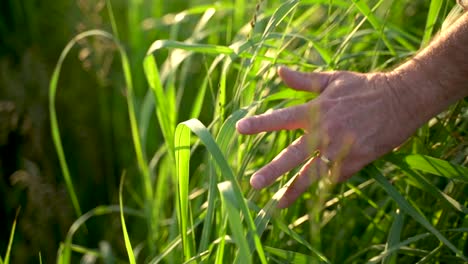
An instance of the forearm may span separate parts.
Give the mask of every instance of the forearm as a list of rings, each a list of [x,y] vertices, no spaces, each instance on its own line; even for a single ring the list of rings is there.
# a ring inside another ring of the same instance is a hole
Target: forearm
[[[412,59],[388,74],[388,80],[392,85],[393,95],[398,98],[398,104],[410,115],[412,120],[417,126],[421,125],[433,116],[441,112],[450,105],[468,95],[468,13],[465,13],[458,21],[434,40],[431,44]]]

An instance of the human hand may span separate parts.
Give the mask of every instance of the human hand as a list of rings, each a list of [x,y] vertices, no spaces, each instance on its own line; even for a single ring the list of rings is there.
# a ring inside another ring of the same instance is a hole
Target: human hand
[[[331,181],[342,181],[347,179],[371,162],[404,142],[418,127],[400,101],[400,97],[392,87],[399,86],[398,79],[389,74],[381,73],[364,74],[342,71],[319,73],[302,73],[284,68],[280,68],[278,74],[289,87],[298,90],[321,93],[317,98],[301,105],[272,111],[268,113],[242,119],[237,124],[237,131],[242,134],[253,134],[272,131],[303,129],[304,134],[285,149],[271,162],[253,174],[250,180],[251,185],[256,189],[261,189],[273,183],[277,178],[305,162],[294,181],[288,188],[278,204],[279,209],[290,206],[318,177],[325,175],[335,175]],[[318,151],[320,158],[312,155]]]

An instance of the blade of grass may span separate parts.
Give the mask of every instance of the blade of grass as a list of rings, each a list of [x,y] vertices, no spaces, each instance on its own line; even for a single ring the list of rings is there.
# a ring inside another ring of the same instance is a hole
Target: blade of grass
[[[227,213],[229,225],[230,225],[234,240],[238,247],[238,251],[239,253],[233,263],[252,263],[252,257],[246,237],[243,231],[243,229],[241,217],[241,213],[238,207],[231,181],[226,181],[218,184],[218,188],[221,195],[221,199],[224,211]]]
[[[313,99],[317,97],[317,94],[315,94],[308,92],[297,91],[290,89],[285,89],[267,96],[266,98],[265,96],[264,102],[277,101],[292,100],[296,100],[302,102],[303,100],[307,100],[308,101]]]
[[[285,2],[274,12],[274,13],[271,17],[262,35],[262,39],[265,39],[282,21],[298,6],[299,2],[299,0],[289,0]]]
[[[232,143],[232,139],[234,138],[236,131],[235,126],[237,122],[238,121],[247,115],[248,111],[248,109],[240,109],[233,113],[225,122],[221,128],[219,133],[217,137],[216,138],[216,142],[218,145],[223,154],[227,156],[229,148],[229,144]]]
[[[111,205],[107,206],[99,206],[84,214],[75,221],[70,227],[66,237],[65,242],[61,244],[58,250],[57,257],[57,262],[66,264],[67,263],[71,263],[71,252],[72,242],[74,234],[78,231],[80,227],[85,225],[85,222],[94,217],[106,215],[114,213],[121,213],[120,205]],[[144,220],[146,216],[145,214],[137,210],[129,208],[123,208],[124,213],[128,215],[139,217]]]
[[[434,28],[444,1],[440,0],[432,0],[431,3],[426,22],[423,38],[421,43],[421,47],[424,47],[428,45],[431,39]]]
[[[213,54],[217,55],[222,54],[230,55],[234,53],[234,50],[228,47],[224,46],[208,44],[189,43],[171,40],[157,40],[152,44],[147,52],[147,55],[151,54],[161,49],[165,48],[180,49],[207,54]]]
[[[236,0],[235,3],[235,7],[233,19],[233,27],[236,28],[241,28],[244,23],[245,25],[245,20],[244,22],[245,16],[245,12],[247,9],[245,0]]]
[[[373,10],[369,7],[365,1],[359,0],[352,0],[352,1],[356,6],[360,12],[364,15],[372,26],[376,31],[381,33],[381,36],[384,43],[393,56],[396,56],[396,52],[393,46],[388,39],[384,32],[384,29],[385,25],[379,21],[379,19],[374,15]],[[381,1],[376,5],[378,5],[383,1]]]
[[[399,250],[406,246],[427,238],[434,235],[435,234],[429,233],[422,233],[424,234],[419,234],[408,238],[395,245],[387,250],[382,251],[379,255],[374,257],[367,262],[367,263],[371,264],[372,263],[377,263],[381,261],[382,259],[390,254]],[[373,247],[371,247],[360,251],[347,260],[345,263],[354,263],[358,257],[364,254],[372,248]],[[463,233],[468,232],[468,228],[456,228],[452,229],[442,230],[445,232],[459,232]],[[457,260],[459,260],[458,257]]]
[[[243,104],[249,104],[256,98],[254,98],[257,91],[255,82],[249,82],[249,74],[259,72],[262,63],[258,58],[263,56],[265,54],[264,43],[269,37],[269,36],[284,19],[298,6],[299,2],[298,0],[290,0],[281,4],[274,12],[270,18],[260,39],[257,40],[253,46],[250,40],[238,46],[238,50],[241,51],[246,48],[250,48],[251,44],[254,51],[247,52],[247,54],[252,54],[247,62],[248,63],[243,72],[242,77],[240,77],[238,86],[243,88],[238,90],[234,100]],[[283,39],[285,35],[281,35],[278,39]],[[273,58],[272,62],[277,62],[276,58]],[[239,52],[238,55],[242,57],[243,53]],[[239,98],[242,93],[242,96],[239,100]]]
[[[119,187],[119,207],[122,230],[124,237],[125,246],[129,260],[130,264],[136,264],[136,261],[131,243],[128,233],[124,216],[123,203],[122,193],[123,191],[123,185],[125,181],[125,172],[124,172],[121,177],[121,181]]]
[[[174,250],[181,244],[182,240],[180,235],[177,235],[172,241],[167,244],[161,254],[152,259],[153,260],[148,261],[149,264],[156,264],[161,262]],[[194,223],[193,228],[196,228],[202,223],[202,219],[196,219],[198,220]],[[194,232],[193,231],[193,229],[187,231],[190,233]]]
[[[434,260],[434,259],[431,259],[443,248],[443,244],[441,243],[440,245],[433,250],[428,254],[418,261],[416,264],[432,263],[437,262],[438,259]],[[428,262],[431,261],[432,260],[432,262]]]
[[[169,106],[170,102],[166,99],[167,97],[162,84],[154,56],[150,54],[144,58],[144,65],[145,73],[146,77],[154,96],[155,102],[155,109],[156,113],[162,133],[166,143],[169,147],[169,151],[173,156],[174,146],[174,142],[173,138],[174,132],[174,124],[175,120],[172,118],[174,114],[170,112],[171,107]]]
[[[212,228],[212,220],[214,217],[217,196],[215,192],[217,188],[217,181],[212,162],[209,163],[210,169],[209,169],[211,177],[210,178],[209,188],[208,201],[207,215],[205,216],[205,220],[200,247],[198,252],[200,253],[204,251],[208,248],[208,240],[211,233]],[[247,113],[247,109],[240,109],[231,115],[225,122],[222,126],[218,135],[216,139],[216,142],[221,150],[226,156],[229,148],[229,145],[234,137],[235,129],[235,125],[237,121],[244,117]]]
[[[117,40],[118,38],[119,40],[119,36],[118,29],[114,14],[111,3],[111,0],[106,0],[106,4],[109,17],[110,23],[111,23],[112,31]]]
[[[203,228],[201,235],[200,245],[198,251],[198,253],[204,252],[211,245],[209,240],[211,235],[215,229],[213,225],[213,222],[215,218],[216,209],[218,200],[217,179],[215,171],[213,162],[210,161],[208,165],[209,166],[208,171],[209,176],[208,199],[208,205],[206,211],[206,215],[204,219]],[[224,232],[223,228],[217,230],[218,235]]]
[[[192,132],[196,134],[206,147],[218,166],[224,178],[232,183],[236,204],[240,209],[246,221],[249,233],[251,233],[253,237],[256,251],[262,263],[266,263],[266,260],[261,243],[256,230],[255,224],[252,218],[245,200],[242,194],[242,191],[238,182],[233,172],[225,158],[209,131],[199,120],[192,119],[177,125],[180,126],[188,126]]]
[[[210,252],[211,251],[205,251],[203,252],[202,252],[196,255],[190,259],[183,263],[184,264],[194,263],[198,263],[199,260],[203,261],[209,256]]]
[[[130,63],[129,66],[130,74],[133,74],[135,86],[133,91],[135,96],[138,97],[142,96],[143,92],[146,87],[143,85],[144,81],[143,76],[143,72],[140,66],[140,61],[145,54],[141,52],[145,49],[143,30],[141,30],[141,22],[145,14],[142,14],[144,1],[142,0],[130,0],[126,1],[127,5],[126,12],[127,10],[128,33],[127,33],[129,49],[133,56],[127,61]]]
[[[191,246],[195,241],[189,241],[187,234],[189,219],[189,184],[190,162],[190,131],[188,127],[184,126],[177,126],[175,133],[175,140],[174,144],[175,148],[176,175],[177,181],[178,200],[177,204],[178,210],[178,219],[184,255],[184,260],[187,261],[193,256]]]
[[[73,244],[71,247],[72,251],[78,253],[80,253],[84,255],[90,255],[99,258],[103,258],[103,256],[100,251],[93,249],[88,248],[78,245]]]
[[[218,65],[224,58],[224,56],[220,55],[213,62],[208,70],[208,71],[203,81],[202,85],[201,85],[194,101],[193,104],[190,116],[192,118],[199,118],[202,108],[208,86],[210,81],[209,79]]]
[[[307,255],[297,252],[285,250],[278,248],[276,248],[265,246],[265,251],[269,253],[277,256],[287,261],[287,263],[295,263],[299,264],[304,263],[304,264],[309,263],[325,263],[322,261],[318,260],[315,258],[309,255]]]
[[[457,179],[465,181],[463,182],[468,182],[468,168],[463,166],[454,164],[447,161],[428,156],[415,154],[409,155],[396,155],[396,154],[389,157],[390,160],[397,165],[402,164],[407,166],[412,169],[419,170],[424,172],[451,179]]]
[[[468,261],[468,258],[464,256],[462,252],[458,249],[444,236],[435,228],[431,224],[423,215],[419,212],[399,193],[395,187],[391,185],[388,181],[380,172],[374,165],[370,165],[363,171],[370,177],[374,178],[381,186],[394,200],[404,212],[412,217],[412,218],[423,226],[435,236],[453,252],[459,257],[463,259],[464,261]]]
[[[468,210],[465,206],[442,191],[438,188],[425,177],[420,172],[410,168],[408,164],[401,162],[396,158],[392,163],[399,167],[404,173],[410,177],[413,181],[409,182],[409,183],[414,185],[425,192],[429,193],[449,207],[453,208],[461,213],[468,214]],[[392,160],[392,156],[388,159]]]
[[[224,255],[226,243],[227,216],[223,215],[224,218],[222,222],[224,223],[219,233],[221,234],[219,246],[218,246],[215,258],[215,264],[222,264],[225,262],[224,259]]]
[[[393,247],[397,244],[401,242],[401,234],[404,224],[404,213],[397,209],[394,215],[394,220],[390,229],[388,236],[387,242],[385,246],[385,250],[384,252]],[[396,260],[397,255],[396,253],[392,253],[383,258],[382,263],[382,264],[397,263]]]
[[[144,192],[146,200],[151,200],[152,195],[152,191],[150,173],[142,150],[133,100],[133,88],[129,63],[127,56],[123,48],[113,36],[107,32],[100,30],[90,30],[79,34],[72,39],[66,46],[62,52],[54,70],[49,87],[49,103],[50,121],[53,140],[60,164],[61,168],[68,192],[76,214],[79,218],[82,213],[74,188],[69,168],[66,160],[62,142],[60,137],[60,133],[55,105],[55,99],[61,70],[64,62],[71,49],[81,40],[92,36],[96,36],[105,38],[115,42],[118,46],[122,61],[122,66],[124,73],[127,91],[127,102],[133,142],[137,158],[138,166],[142,173]]]
[[[261,237],[269,222],[270,221],[273,214],[274,210],[277,210],[277,205],[281,197],[283,197],[283,196],[287,189],[287,187],[291,185],[294,181],[296,177],[296,176],[290,178],[287,183],[282,186],[272,197],[268,203],[261,209],[259,211],[256,218],[255,217],[255,222],[257,229],[258,235]],[[251,245],[252,247],[252,243],[250,243]]]
[[[157,77],[153,77],[148,74],[153,74],[158,71],[157,67],[148,61],[145,61],[145,73],[148,81],[152,88],[153,98],[147,94],[144,101],[144,107],[142,107],[142,131],[146,133],[150,117],[151,109],[154,103],[154,92],[158,91],[158,95],[164,90],[164,107],[160,107],[161,102],[156,100],[156,108],[158,119],[163,125],[162,129],[166,140],[166,145],[172,146],[173,140],[167,135],[172,135],[176,124],[177,116],[178,100],[183,92],[184,87],[191,87],[192,83],[186,83],[187,79],[187,74],[190,70],[192,65],[190,56],[193,54],[193,51],[182,49],[177,49],[172,51],[162,66],[162,71]],[[203,13],[203,15],[195,27],[191,36],[186,41],[180,43],[192,43],[205,37],[204,29],[217,11],[216,6],[220,11],[227,7],[221,7],[214,5],[207,5],[203,6],[199,6],[186,10],[175,15],[175,17],[185,17],[196,14]],[[200,112],[208,82],[211,74],[207,74],[204,82],[198,90],[192,112],[191,118],[198,118]],[[170,122],[172,131],[167,131],[167,126],[168,122],[161,122],[160,116],[167,118]],[[178,84],[179,90],[175,91],[174,77],[183,81]],[[177,69],[183,62],[184,64],[178,77],[173,76]],[[159,49],[148,50],[147,57],[154,52]],[[167,89],[158,88],[164,83]],[[211,68],[210,72],[215,69],[216,62]],[[158,43],[165,40],[153,42],[153,45]],[[150,71],[147,67],[151,67],[155,70]],[[176,49],[163,46],[159,48],[164,48]],[[175,30],[171,33],[176,35]],[[176,92],[179,93],[176,98]],[[173,151],[171,147],[171,156]],[[155,84],[156,78],[158,80]]]
[[[306,240],[299,234],[297,233],[280,219],[278,218],[273,218],[273,224],[277,227],[283,232],[288,235],[294,240],[299,243],[299,244],[304,246],[317,256],[318,259],[323,262],[328,263],[332,263],[326,257],[326,256],[316,249]]]
[[[20,210],[19,208],[16,212],[15,219],[14,219],[10,233],[9,241],[8,244],[4,259],[5,260],[1,263],[8,264],[10,263],[10,255],[13,242],[16,228],[17,221]]]

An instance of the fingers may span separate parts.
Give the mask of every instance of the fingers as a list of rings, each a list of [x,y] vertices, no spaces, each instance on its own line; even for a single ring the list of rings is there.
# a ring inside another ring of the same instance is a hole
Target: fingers
[[[298,199],[310,186],[313,182],[321,178],[326,177],[333,183],[337,183],[347,179],[362,168],[359,163],[342,152],[347,152],[346,149],[339,149],[331,145],[327,145],[329,146],[322,151],[322,156],[310,159],[301,169],[296,178],[287,189],[278,204],[278,208],[284,208],[288,207]]]
[[[303,104],[297,106],[281,109],[255,116],[242,119],[236,125],[238,132],[242,134],[254,134],[262,132],[276,131],[285,129],[288,130],[303,128],[306,126],[310,110],[309,104]]]
[[[252,186],[256,189],[260,189],[265,187],[271,184],[279,177],[284,174],[293,169],[306,160],[309,156],[309,148],[307,143],[306,136],[302,136],[281,152],[275,159],[255,173],[251,178],[250,182]]]
[[[366,165],[359,161],[354,160],[351,158],[345,158],[342,162],[338,163],[338,165],[336,169],[335,168],[336,174],[331,176],[334,178],[332,180],[337,183],[343,182],[347,180],[362,169]]]
[[[322,92],[328,85],[333,74],[329,72],[322,73],[312,72],[308,73],[304,73],[292,70],[285,67],[280,67],[278,71],[279,75],[285,83],[288,86],[294,89],[299,90],[313,92]]]
[[[316,157],[308,161],[303,167],[296,178],[288,188],[281,199],[279,201],[277,207],[281,209],[288,207],[298,199],[300,195],[306,191],[310,186],[312,182],[320,178],[327,171],[322,169],[319,166],[323,167],[321,163],[320,158]]]
[[[240,134],[255,134],[261,132],[275,131],[284,129],[289,130],[304,128],[307,124],[307,120],[310,115],[312,104],[304,104],[302,105],[276,110],[271,112],[243,119],[237,123],[236,127]],[[333,73],[327,72],[329,73],[303,73],[291,70],[282,66],[278,71],[278,73],[285,83],[293,89],[314,92],[320,92],[324,90],[332,77]]]

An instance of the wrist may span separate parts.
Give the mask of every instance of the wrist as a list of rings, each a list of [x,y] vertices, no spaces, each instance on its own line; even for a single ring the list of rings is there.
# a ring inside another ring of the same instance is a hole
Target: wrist
[[[412,116],[412,121],[420,125],[444,110],[452,104],[468,95],[468,65],[466,58],[468,55],[468,50],[465,44],[468,40],[468,14],[465,13],[457,22],[444,32],[426,48],[419,53],[412,59],[385,75],[390,88],[391,96],[395,97],[398,101],[398,107],[401,107],[408,115]]]
[[[411,61],[390,72],[384,74],[387,85],[387,95],[392,101],[394,111],[399,115],[399,118],[408,129],[415,130],[424,124],[432,117],[443,111],[447,106],[436,93],[440,88],[438,83],[427,76],[423,67],[414,61]]]

